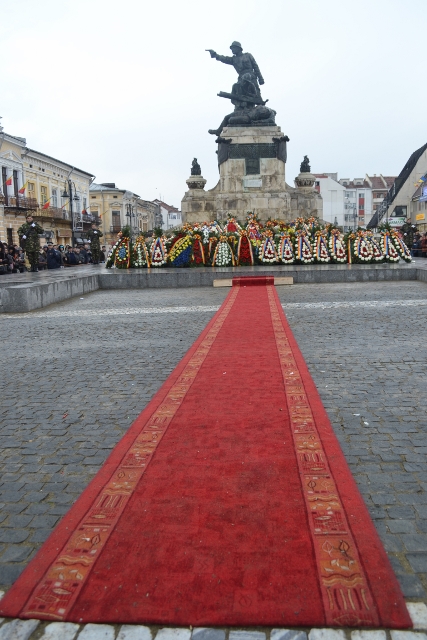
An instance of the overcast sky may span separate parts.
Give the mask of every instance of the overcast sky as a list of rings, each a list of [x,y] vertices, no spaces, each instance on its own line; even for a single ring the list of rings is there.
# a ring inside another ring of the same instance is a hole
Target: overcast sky
[[[231,41],[240,40],[245,51],[253,54],[265,79],[262,95],[277,112],[276,122],[289,137],[286,181],[292,185],[304,155],[309,155],[313,172],[338,172],[340,177],[355,178],[368,174],[398,175],[410,154],[427,141],[425,63],[425,0],[220,0],[212,1],[161,0],[0,0],[0,115],[6,132],[26,138],[28,146],[95,174],[97,182],[116,182],[118,187],[132,190],[145,199],[159,198],[180,207],[193,156],[197,156],[209,189],[218,181],[215,138],[206,131],[218,127],[224,115],[232,111],[230,102],[215,95],[220,91],[229,91],[237,76],[233,68],[210,58],[207,47],[229,56]]]

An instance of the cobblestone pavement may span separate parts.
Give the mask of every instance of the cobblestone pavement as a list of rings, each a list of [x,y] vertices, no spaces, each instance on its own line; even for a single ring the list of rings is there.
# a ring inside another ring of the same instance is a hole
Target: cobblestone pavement
[[[202,288],[182,290],[100,291],[27,315],[0,315],[4,362],[9,364],[7,375],[2,377],[0,476],[0,584],[7,588],[100,467],[110,451],[199,334],[227,294],[229,289]],[[421,406],[426,378],[425,322],[427,286],[419,282],[278,286],[279,295],[348,460],[408,599],[427,599],[427,471],[425,465],[427,420]]]
[[[205,289],[141,291],[100,291],[30,314],[0,315],[4,362],[8,364],[9,374],[2,377],[0,420],[0,585],[6,587],[13,582],[61,517],[77,498],[107,457],[110,451],[190,347],[227,295],[228,289]],[[169,313],[132,313],[159,308]]]

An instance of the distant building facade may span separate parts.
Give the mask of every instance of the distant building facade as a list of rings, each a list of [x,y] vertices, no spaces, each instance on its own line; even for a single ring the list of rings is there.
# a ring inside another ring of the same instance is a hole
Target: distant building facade
[[[0,164],[1,170],[0,193],[0,239],[14,245],[19,241],[17,230],[23,223],[27,214],[31,213],[45,230],[45,238],[59,244],[70,243],[74,224],[76,238],[83,237],[93,221],[93,217],[86,213],[86,206],[89,199],[89,188],[94,176],[90,173],[79,169],[67,163],[27,147],[26,139],[8,134],[0,126]],[[69,191],[69,180],[73,184],[73,220],[71,214],[70,197],[62,198],[62,194]]]
[[[315,188],[322,197],[323,203],[323,220],[332,223],[344,228],[344,216],[345,194],[346,190],[344,186],[338,182],[338,173],[325,173],[323,174],[315,174]]]
[[[350,179],[346,178],[338,179],[338,173],[315,174],[316,179],[315,187],[323,197],[323,219],[328,222],[334,223],[341,227],[345,233],[357,227],[367,227],[379,204],[390,186],[394,183],[395,177],[371,176],[366,175],[362,178]]]
[[[156,225],[155,221],[159,214],[159,206],[154,202],[143,200],[139,195],[127,190],[118,188],[115,183],[103,183],[99,184],[93,183],[90,188],[90,212],[101,219],[101,230],[104,235],[106,244],[112,244],[117,240],[117,235],[123,226],[131,226],[133,236],[152,231]]]
[[[176,227],[182,226],[182,214],[180,210],[173,206],[169,205],[164,202],[157,199],[153,201],[159,206],[161,218],[161,225],[155,225],[160,226],[163,230],[167,230]]]
[[[343,178],[338,181],[345,187],[344,201],[344,230],[345,232],[358,227],[365,227],[372,215],[372,191],[367,181],[363,178],[356,178],[352,180]]]

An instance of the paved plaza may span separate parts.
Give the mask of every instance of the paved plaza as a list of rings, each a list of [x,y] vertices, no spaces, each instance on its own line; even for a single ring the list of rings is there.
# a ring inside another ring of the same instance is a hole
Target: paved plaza
[[[4,374],[2,378],[0,509],[0,586],[7,589],[94,475],[111,450],[200,333],[224,299],[230,289],[194,288],[174,290],[100,291],[29,314],[0,314],[3,343]],[[427,420],[424,405],[427,353],[426,338],[427,284],[416,282],[297,285],[277,288],[282,304],[320,393],[345,454],[391,560],[406,598],[427,601],[427,470],[425,465]]]

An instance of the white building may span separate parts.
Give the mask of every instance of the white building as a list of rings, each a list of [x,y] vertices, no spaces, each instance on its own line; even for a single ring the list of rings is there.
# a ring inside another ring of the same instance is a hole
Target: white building
[[[363,178],[355,178],[354,180],[346,179],[340,179],[340,183],[346,188],[345,198],[344,221],[344,232],[360,227],[364,228],[370,220],[372,216],[372,190],[368,182]]]
[[[344,228],[345,198],[345,194],[346,190],[344,186],[338,182],[338,173],[325,173],[323,174],[314,174],[316,178],[315,185],[315,189],[321,194],[323,201],[323,220],[332,223]]]
[[[166,231],[172,228],[182,226],[182,213],[175,207],[167,204],[160,200],[156,199],[157,200],[152,201],[159,206],[162,220],[161,228]]]
[[[321,174],[315,174],[316,178],[315,187],[323,197],[323,220],[342,226],[344,233],[358,227],[366,228],[377,208],[389,189],[393,184],[396,178],[388,176],[365,176],[365,178],[358,178],[350,179],[346,178],[338,179],[338,173],[325,173]]]

